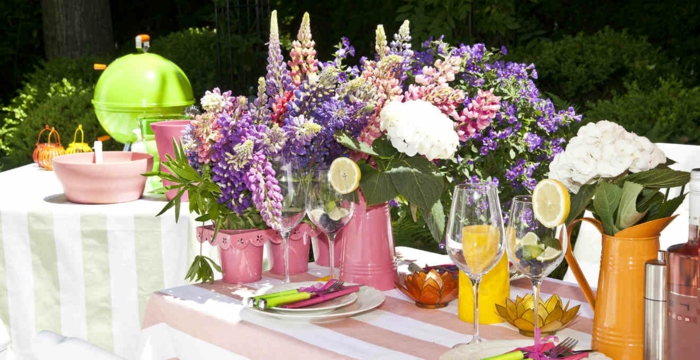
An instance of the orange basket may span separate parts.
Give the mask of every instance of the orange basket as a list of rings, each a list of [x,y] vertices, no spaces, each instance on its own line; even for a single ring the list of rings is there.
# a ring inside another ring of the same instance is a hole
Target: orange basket
[[[45,125],[45,127],[40,131],[36,144],[35,143],[36,146],[34,150],[32,155],[33,159],[34,162],[38,164],[39,162],[39,152],[48,144],[44,143],[41,143],[41,135],[46,131],[52,129],[48,126],[50,125]]]
[[[43,148],[39,150],[38,157],[38,164],[43,168],[50,171],[53,170],[53,165],[52,161],[54,157],[60,156],[65,154],[65,150],[61,144],[60,140],[60,136],[58,132],[52,127],[50,132],[48,136],[47,142]],[[51,143],[51,135],[56,133],[57,143]]]

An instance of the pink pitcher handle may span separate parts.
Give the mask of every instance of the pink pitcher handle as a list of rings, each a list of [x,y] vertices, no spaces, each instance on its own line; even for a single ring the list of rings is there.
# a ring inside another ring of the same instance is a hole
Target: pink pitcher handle
[[[601,234],[604,234],[603,225],[598,220],[590,218],[580,218],[571,222],[567,227],[568,247],[565,256],[567,262],[593,311],[595,311],[595,296],[582,271],[572,252],[571,235],[574,225],[581,221],[591,223]]]

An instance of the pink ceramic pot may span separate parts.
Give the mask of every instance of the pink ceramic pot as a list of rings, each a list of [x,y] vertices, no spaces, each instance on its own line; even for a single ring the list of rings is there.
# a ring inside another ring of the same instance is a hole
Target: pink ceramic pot
[[[308,223],[301,223],[294,229],[290,235],[289,242],[289,261],[290,275],[304,273],[308,271],[308,262],[311,236],[315,236],[317,232]],[[284,275],[284,253],[283,238],[279,235],[276,237],[270,237],[269,256],[271,265],[270,273],[278,275]]]
[[[398,279],[394,258],[395,253],[389,203],[367,207],[364,197],[360,192],[360,201],[351,220],[343,229],[336,239],[342,238],[344,242],[340,274],[340,279],[344,281],[368,285],[383,291],[393,289]]]
[[[166,155],[170,155],[174,160],[175,156],[174,154],[173,139],[175,139],[179,143],[185,129],[191,122],[191,120],[173,120],[171,121],[163,121],[151,124],[151,129],[154,131],[154,135],[158,151],[159,158],[162,163],[167,161]],[[170,200],[177,195],[178,190],[170,190],[166,192],[166,198]],[[168,186],[173,185],[172,181],[163,180],[163,185]],[[188,194],[184,193],[182,197],[182,201],[188,201]],[[171,172],[162,165],[161,166],[161,171]]]
[[[66,198],[71,202],[87,204],[108,204],[126,202],[137,200],[142,196],[147,178],[140,175],[153,169],[153,156],[149,154],[126,152],[108,151],[103,153],[103,164],[94,164],[94,153],[85,153],[66,155],[53,158],[54,171],[63,187]]]
[[[204,227],[197,227],[197,237],[200,242],[208,241],[211,245],[220,247],[221,266],[223,271],[223,282],[233,284],[240,284],[254,282],[260,280],[262,276],[263,250],[264,245],[270,237],[278,236],[277,232],[271,229],[260,230],[256,229],[250,230],[220,230],[216,238],[212,240],[214,232],[214,228],[210,226]]]
[[[317,235],[311,239],[313,247],[315,263],[320,266],[330,266],[329,249],[328,238],[324,233],[319,231]],[[342,228],[336,237],[334,250],[335,256],[334,263],[336,266],[340,266],[342,259],[343,241],[342,232]]]

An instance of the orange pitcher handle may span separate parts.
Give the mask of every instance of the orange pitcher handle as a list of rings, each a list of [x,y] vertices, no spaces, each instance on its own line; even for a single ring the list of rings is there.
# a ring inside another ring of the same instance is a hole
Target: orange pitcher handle
[[[571,235],[574,225],[581,221],[590,223],[602,234],[604,233],[603,226],[598,220],[590,218],[580,218],[573,221],[567,226],[568,244],[565,256],[567,262],[586,298],[593,311],[595,311],[595,296],[572,252]]]

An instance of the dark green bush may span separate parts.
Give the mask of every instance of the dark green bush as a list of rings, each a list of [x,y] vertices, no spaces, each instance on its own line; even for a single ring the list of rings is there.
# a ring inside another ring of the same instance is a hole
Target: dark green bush
[[[672,78],[667,80],[660,79],[660,87],[652,90],[643,89],[636,83],[627,86],[628,90],[625,95],[616,97],[611,100],[600,101],[595,104],[591,104],[592,108],[584,116],[585,121],[611,120],[618,123],[626,129],[648,138],[653,142],[665,142],[685,144],[700,144],[700,87],[688,88],[683,85],[681,81]]]
[[[189,29],[172,33],[161,38],[154,38],[151,43],[151,52],[162,56],[175,63],[184,71],[191,83],[193,88],[195,99],[198,100],[203,96],[205,91],[216,87],[217,81],[216,33],[212,30],[204,28],[200,29]]]
[[[79,81],[72,83],[65,79],[58,82],[51,84],[45,100],[29,107],[23,117],[23,121],[5,137],[5,144],[8,150],[7,156],[3,160],[6,169],[24,165],[32,162],[32,154],[37,140],[37,136],[45,124],[55,127],[60,134],[62,143],[66,148],[73,139],[73,132],[82,123],[85,135],[85,141],[90,144],[99,136],[107,134],[102,128],[95,115],[91,102],[94,89],[94,85]],[[122,145],[113,140],[108,140],[104,145],[105,150],[116,150],[121,149]],[[44,136],[41,141],[47,141]]]
[[[656,88],[659,77],[677,74],[676,66],[644,39],[631,36],[626,31],[618,32],[607,28],[592,35],[580,33],[575,36],[567,36],[560,40],[552,42],[540,41],[516,52],[516,57],[528,63],[534,63],[539,77],[537,83],[540,89],[557,95],[568,101],[584,106],[588,102],[613,98],[614,94],[624,92],[624,83],[636,82],[640,88],[647,89]]]

